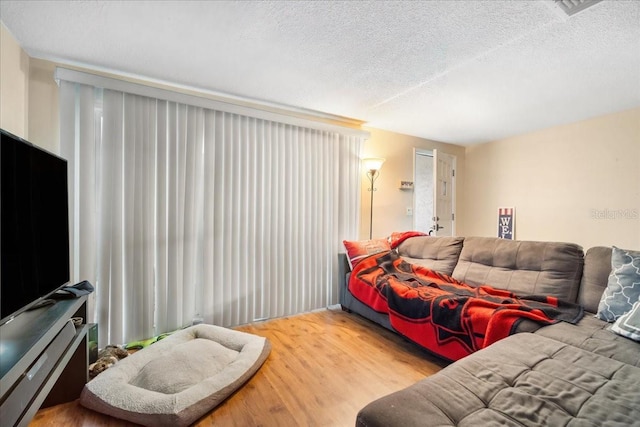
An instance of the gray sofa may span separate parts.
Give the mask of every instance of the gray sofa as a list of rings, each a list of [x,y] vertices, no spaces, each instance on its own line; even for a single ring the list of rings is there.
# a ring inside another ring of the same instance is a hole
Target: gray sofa
[[[608,331],[610,324],[593,317],[611,272],[611,247],[593,247],[584,254],[580,246],[569,243],[512,241],[494,238],[426,237],[409,238],[398,247],[399,254],[412,263],[419,263],[473,285],[485,284],[523,294],[545,294],[581,304],[585,310],[585,317],[576,325],[562,322],[542,327],[532,322],[520,322],[517,333],[446,367],[441,371],[405,389],[371,402],[358,413],[356,423],[359,427],[422,426],[483,426],[487,425],[528,426],[617,426],[640,425],[640,343]],[[350,268],[343,257],[340,301],[344,309],[355,312],[392,330],[387,316],[372,310],[353,297],[346,287]]]

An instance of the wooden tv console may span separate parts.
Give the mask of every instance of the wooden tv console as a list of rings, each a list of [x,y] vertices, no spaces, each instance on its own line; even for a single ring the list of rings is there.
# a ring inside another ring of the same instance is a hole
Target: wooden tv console
[[[22,313],[0,327],[0,426],[26,426],[40,408],[71,401],[77,399],[88,379],[88,352],[87,295],[78,298],[59,300],[54,304]],[[78,316],[85,320],[82,325],[76,327],[71,319]]]

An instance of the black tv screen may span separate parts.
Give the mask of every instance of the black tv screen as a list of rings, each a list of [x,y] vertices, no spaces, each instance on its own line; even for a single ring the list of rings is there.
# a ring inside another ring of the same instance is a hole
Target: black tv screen
[[[67,161],[9,133],[0,129],[0,180],[1,194],[0,205],[1,239],[0,256],[0,324],[5,323],[19,313],[29,308],[69,282],[70,277],[69,258],[69,231],[67,169]]]

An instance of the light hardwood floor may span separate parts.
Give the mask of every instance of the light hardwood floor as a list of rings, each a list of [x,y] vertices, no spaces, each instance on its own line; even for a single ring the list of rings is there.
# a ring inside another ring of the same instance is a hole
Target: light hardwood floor
[[[218,407],[198,421],[197,426],[236,426],[240,427],[263,426],[354,426],[357,412],[370,401],[410,385],[440,370],[446,363],[391,332],[355,314],[346,313],[336,308],[245,325],[235,329],[267,337],[272,343],[271,354],[260,370],[241,388]],[[40,410],[29,426],[130,426],[134,425],[85,409],[75,401],[70,403]]]

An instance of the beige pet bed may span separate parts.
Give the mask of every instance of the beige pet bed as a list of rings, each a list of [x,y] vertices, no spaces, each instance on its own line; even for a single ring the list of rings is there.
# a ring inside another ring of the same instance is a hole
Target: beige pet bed
[[[249,379],[260,367],[269,355],[270,349],[269,341],[265,338],[217,326],[201,324],[180,331],[124,359],[89,382],[82,391],[80,403],[86,407],[119,418],[147,426],[188,426],[210,411]]]

